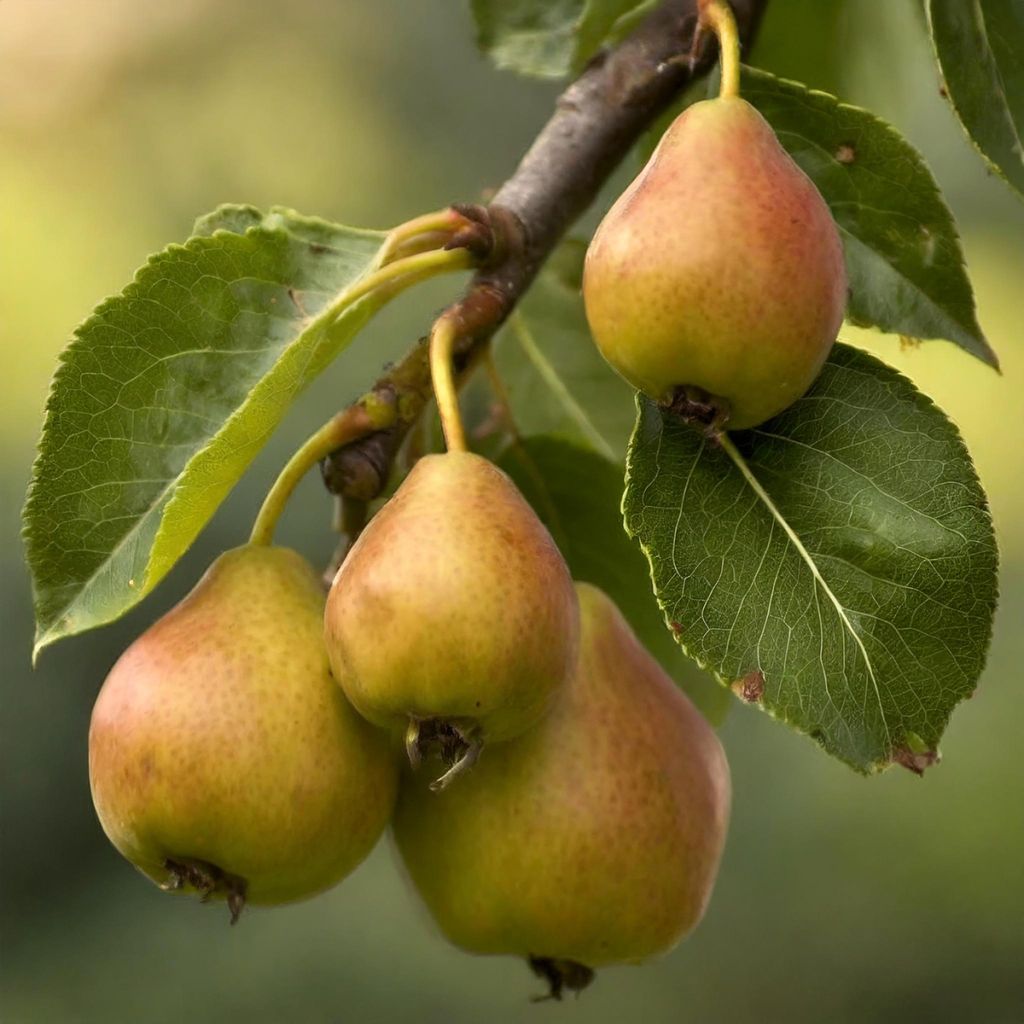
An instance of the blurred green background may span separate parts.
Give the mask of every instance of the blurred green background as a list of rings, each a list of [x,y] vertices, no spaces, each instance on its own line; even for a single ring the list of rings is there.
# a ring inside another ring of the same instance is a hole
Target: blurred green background
[[[5,1024],[213,1022],[620,1020],[627,1014],[646,1021],[1024,1022],[1024,772],[1021,767],[1024,582],[1024,340],[1020,335],[1024,207],[979,164],[942,101],[917,5],[861,0],[772,0],[755,62],[872,108],[898,125],[928,158],[959,219],[984,325],[1004,364],[1002,378],[944,342],[904,351],[893,337],[844,331],[916,379],[961,426],[991,497],[1002,549],[1001,604],[989,666],[976,697],[958,710],[943,746],[944,762],[920,779],[898,769],[864,780],[754,710],[736,706],[722,730],[734,771],[735,812],[724,865],[708,918],[692,938],[653,966],[607,970],[577,1003],[529,1005],[539,986],[516,961],[468,958],[437,938],[399,875],[388,842],[344,885],[310,904],[249,913],[231,930],[224,911],[163,895],[119,859],[94,820],[85,768],[89,706],[107,670],[128,641],[186,591],[215,553],[242,540],[259,499],[290,450],[332,411],[361,391],[381,364],[413,341],[459,285],[449,279],[387,311],[360,345],[311,389],[184,562],[148,601],[121,623],[48,649],[34,673],[29,663],[32,616],[19,536],[19,514],[55,357],[75,326],[101,297],[121,288],[148,253],[187,236],[193,217],[224,201],[281,203],[356,225],[382,227],[501,183],[547,115],[557,89],[495,72],[475,53],[467,5],[446,0],[182,0],[170,6],[124,0],[6,0],[0,7],[0,343],[7,390],[0,406],[2,700],[0,878],[0,1018]],[[310,479],[282,523],[281,539],[324,563],[332,545],[326,496]]]

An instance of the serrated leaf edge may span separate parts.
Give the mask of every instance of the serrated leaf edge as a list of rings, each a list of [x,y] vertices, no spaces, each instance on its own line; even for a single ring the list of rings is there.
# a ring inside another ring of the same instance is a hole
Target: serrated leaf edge
[[[44,423],[32,468],[29,485],[22,511],[21,537],[28,553],[32,547],[30,518],[41,477],[41,443],[55,405],[57,389],[76,344],[80,342],[84,331],[101,320],[106,310],[123,299],[131,290],[140,286],[143,275],[176,253],[199,251],[221,236],[239,234],[221,227],[210,234],[193,236],[183,243],[172,243],[150,256],[137,269],[123,290],[102,300],[73,330],[71,339],[58,356],[58,364],[51,380],[44,411]],[[154,512],[160,509],[160,519],[143,576],[133,591],[137,596],[130,608],[147,596],[169,569],[153,578],[152,573],[155,553],[164,530],[164,519],[181,480],[192,466],[218,439],[248,406],[252,398],[251,392],[246,400],[227,418],[216,433],[189,458],[178,475],[170,481],[145,515],[140,517],[111,550],[112,557],[137,536],[139,526]],[[34,667],[43,648],[70,634],[58,628],[86,586],[96,579],[111,559],[107,558],[100,567],[100,571],[88,578],[56,615],[50,625],[42,630],[37,619],[31,659]],[[373,296],[368,294],[340,313],[327,304],[322,313],[309,320],[306,325],[281,352],[278,361],[284,360],[294,348],[307,340],[309,332],[324,330],[372,300]],[[293,215],[296,220],[318,226],[337,227],[327,220],[299,215],[285,207],[275,206],[261,222],[246,229],[244,236],[265,233],[292,234],[283,219]],[[243,204],[223,204],[214,211],[197,220],[197,224],[225,209],[256,209]],[[379,237],[383,242],[384,232],[345,228],[368,238]],[[31,559],[27,557],[35,605],[36,585]],[[93,623],[97,628],[117,619],[122,612]],[[268,226],[267,220],[273,214],[277,223]]]
[[[1012,180],[1001,166],[986,153],[969,129],[953,94],[947,85],[945,96],[970,144],[987,167],[1004,181],[1019,198],[1024,198],[1024,189]],[[929,32],[929,37],[936,66],[943,82],[948,82],[935,35],[932,10],[935,0],[928,0],[925,9]],[[1004,110],[1005,118],[1016,141],[1018,150],[1024,153],[1024,142],[1012,117]],[[979,11],[981,29],[987,41],[988,33],[983,12],[977,4],[973,8]],[[996,62],[995,68],[1001,84],[1003,75]],[[1024,171],[1024,160],[1022,160],[1022,171]],[[1006,90],[1001,90],[1004,98]]]
[[[947,218],[950,235],[956,244],[961,266],[969,289],[974,317],[972,324],[965,324],[942,309],[938,309],[940,316],[959,327],[969,345],[962,345],[953,338],[932,339],[951,341],[999,371],[999,358],[989,343],[977,319],[974,291],[967,273],[962,241],[955,219],[923,154],[901,133],[897,127],[867,108],[844,102],[828,91],[812,88],[798,81],[774,75],[760,69],[744,65],[742,69],[747,80],[775,82],[795,94],[821,97],[834,102],[838,112],[848,111],[871,119],[881,131],[912,153],[928,180],[930,197],[941,207]],[[889,261],[885,260],[893,273],[912,287],[916,293],[921,294],[918,285],[902,276]],[[862,239],[837,221],[837,228],[874,252]],[[873,323],[862,323],[851,319],[857,326],[870,327],[887,334],[892,332]],[[823,149],[813,140],[801,135],[801,139],[824,153]],[[923,295],[929,305],[934,307],[934,300],[929,296]],[[779,137],[780,132],[772,125],[773,130]],[[826,154],[833,160],[833,154]]]

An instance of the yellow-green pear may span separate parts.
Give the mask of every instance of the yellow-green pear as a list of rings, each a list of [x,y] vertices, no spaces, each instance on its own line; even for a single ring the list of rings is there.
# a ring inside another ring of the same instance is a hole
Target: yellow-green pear
[[[744,99],[733,96],[697,102],[683,111],[666,132],[648,163],[603,219],[587,251],[583,287],[587,316],[596,344],[609,363],[635,388],[687,415],[733,430],[755,426],[782,411],[804,394],[817,375],[836,338],[846,305],[847,283],[841,240],[829,209],[812,182],[783,149],[767,121]]]
[[[612,601],[594,586],[578,584],[582,623],[580,659],[575,673],[548,716],[517,740],[485,751],[471,775],[440,794],[428,792],[417,775],[403,781],[393,824],[396,843],[414,884],[443,933],[455,944],[474,953],[522,955],[552,983],[552,993],[585,984],[594,968],[614,963],[639,962],[669,949],[698,923],[708,902],[725,839],[730,802],[730,778],[725,755],[714,731],[637,639]]]
[[[298,554],[285,548],[247,545],[219,557],[189,595],[138,638],[114,665],[95,703],[89,735],[89,770],[94,803],[104,830],[120,853],[161,887],[195,889],[205,897],[226,898],[235,919],[243,903],[276,904],[309,897],[337,883],[367,856],[390,817],[397,786],[398,761],[387,738],[353,711],[330,675],[322,634],[323,592],[318,576]]]
[[[509,478],[487,459],[469,452],[455,451],[420,458],[389,502],[370,521],[337,573],[326,604],[325,638],[334,673],[354,707],[378,726],[410,731],[411,757],[431,738],[449,746],[457,766],[467,768],[482,744],[511,739],[538,721],[571,673],[578,649],[579,609],[570,574],[556,544]]]

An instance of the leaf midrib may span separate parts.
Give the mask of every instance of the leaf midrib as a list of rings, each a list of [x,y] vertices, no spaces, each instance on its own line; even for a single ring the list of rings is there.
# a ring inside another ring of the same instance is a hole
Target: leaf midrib
[[[723,448],[746,482],[765,506],[809,569],[815,582],[833,606],[843,625],[859,649],[876,697],[887,742],[891,744],[892,740],[884,705],[872,662],[863,641],[847,615],[846,610],[821,573],[816,562],[793,528],[764,488],[730,438],[725,434],[721,442]]]
[[[512,318],[513,331],[525,354],[534,365],[539,375],[554,396],[562,405],[570,417],[590,439],[604,456],[613,462],[618,461],[614,450],[591,420],[585,411],[574,398],[559,376],[553,365],[547,360],[528,327],[522,315],[517,311]]]

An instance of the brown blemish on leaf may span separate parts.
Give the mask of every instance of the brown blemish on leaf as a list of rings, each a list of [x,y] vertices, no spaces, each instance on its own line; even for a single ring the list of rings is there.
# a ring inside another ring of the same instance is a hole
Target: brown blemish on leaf
[[[895,748],[892,754],[893,762],[906,768],[919,776],[924,774],[925,770],[941,760],[941,756],[938,750],[925,750],[921,752],[915,752],[908,746]]]
[[[757,703],[762,699],[765,686],[764,674],[759,670],[753,670],[732,684],[731,688],[735,694],[748,703]]]
[[[684,627],[679,621],[673,621],[670,623],[670,627],[673,633],[678,636],[684,631]]]
[[[298,292],[292,287],[288,287],[287,293],[291,301],[300,314],[307,319],[309,315],[304,306]]]
[[[917,350],[922,344],[922,339],[900,333],[899,338],[900,351]]]
[[[844,165],[849,165],[855,162],[857,156],[855,147],[851,144],[845,143],[839,146],[834,155],[836,161]]]

